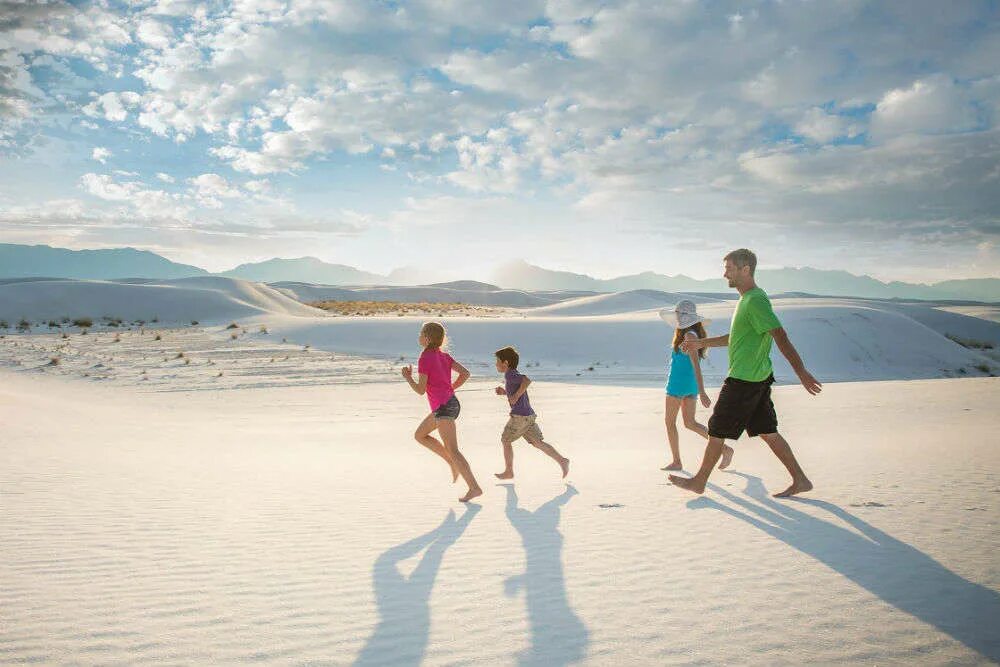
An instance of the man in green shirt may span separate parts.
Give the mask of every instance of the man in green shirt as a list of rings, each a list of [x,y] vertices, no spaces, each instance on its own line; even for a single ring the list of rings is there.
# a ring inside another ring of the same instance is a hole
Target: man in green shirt
[[[777,418],[771,398],[771,385],[774,381],[770,353],[773,340],[791,365],[805,389],[812,395],[818,394],[823,387],[807,370],[773,310],[766,293],[754,283],[756,256],[749,249],[738,249],[725,256],[725,277],[731,287],[736,288],[741,296],[733,316],[730,333],[722,336],[689,340],[682,343],[683,352],[692,351],[704,347],[729,347],[729,370],[708,425],[709,440],[701,467],[693,478],[669,475],[672,484],[699,494],[703,493],[709,476],[722,454],[725,439],[738,439],[745,429],[750,437],[759,436],[767,443],[792,476],[792,484],[775,497],[788,497],[811,490],[813,486],[799,465],[788,443],[777,431]]]

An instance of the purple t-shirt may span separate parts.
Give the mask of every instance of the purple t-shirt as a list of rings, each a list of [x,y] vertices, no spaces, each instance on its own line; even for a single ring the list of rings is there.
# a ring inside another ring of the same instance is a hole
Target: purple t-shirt
[[[521,374],[515,369],[509,369],[505,374],[505,388],[508,396],[514,395],[520,387],[522,380],[525,376]],[[525,416],[530,416],[535,414],[530,405],[527,390],[511,407],[510,415]]]

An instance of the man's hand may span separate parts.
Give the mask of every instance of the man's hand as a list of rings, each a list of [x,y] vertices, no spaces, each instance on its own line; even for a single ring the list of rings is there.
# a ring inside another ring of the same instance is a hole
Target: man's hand
[[[708,339],[697,338],[699,339],[689,339],[682,341],[680,348],[682,352],[687,353],[695,352],[705,346],[705,341]]]
[[[402,367],[401,372],[403,377],[407,379],[412,379],[412,365],[409,365]]]
[[[702,392],[700,395],[701,402],[704,408],[709,408],[712,403],[707,393]]]
[[[812,395],[816,395],[820,393],[822,389],[822,384],[810,373],[804,369],[798,374],[801,383],[808,393]]]
[[[501,386],[496,386],[495,391],[496,395],[501,396],[507,395],[506,394],[506,390],[505,388]]]

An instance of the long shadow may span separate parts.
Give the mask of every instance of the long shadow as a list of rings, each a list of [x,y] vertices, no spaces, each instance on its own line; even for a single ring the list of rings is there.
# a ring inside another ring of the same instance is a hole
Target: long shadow
[[[513,484],[501,484],[506,490],[506,516],[521,537],[526,559],[525,573],[508,578],[504,583],[505,593],[510,596],[524,591],[531,633],[531,647],[518,655],[518,664],[552,666],[572,664],[585,657],[589,634],[585,625],[571,608],[567,599],[562,561],[562,536],[558,531],[561,509],[578,491],[568,484],[564,492],[544,504],[533,512],[518,507],[518,499]]]
[[[715,485],[709,485],[716,493],[746,510],[745,512],[704,497],[688,502],[690,508],[712,508],[742,520],[826,565],[895,607],[936,628],[992,661],[1000,661],[1000,594],[990,588],[968,581],[917,549],[885,533],[834,504],[820,500],[797,498],[790,502],[777,502],[770,497],[759,478],[741,473],[729,472],[747,480],[745,495],[757,503],[730,493]],[[820,519],[794,508],[796,502],[822,509],[851,528]]]
[[[373,585],[380,617],[376,627],[355,661],[354,665],[420,665],[429,640],[430,626],[429,600],[445,551],[457,541],[482,506],[469,503],[463,515],[457,520],[452,509],[438,527],[419,536],[385,551],[376,559],[373,569]],[[397,564],[426,548],[423,557],[407,579],[399,570]]]

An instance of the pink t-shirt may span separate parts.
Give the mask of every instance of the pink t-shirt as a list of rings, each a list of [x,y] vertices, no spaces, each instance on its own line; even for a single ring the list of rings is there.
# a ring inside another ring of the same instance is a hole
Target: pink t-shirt
[[[435,411],[449,400],[454,394],[451,378],[451,370],[454,362],[451,356],[435,348],[426,348],[419,358],[418,365],[418,373],[427,376],[426,392],[431,411]]]

